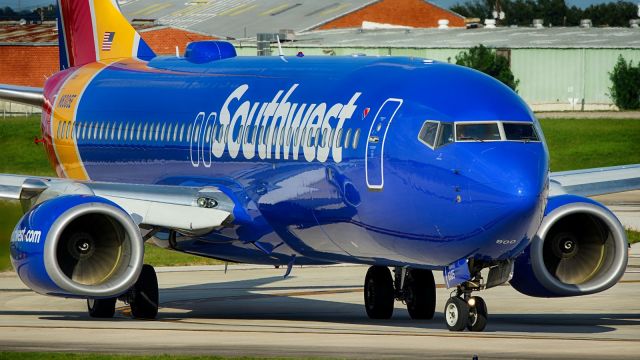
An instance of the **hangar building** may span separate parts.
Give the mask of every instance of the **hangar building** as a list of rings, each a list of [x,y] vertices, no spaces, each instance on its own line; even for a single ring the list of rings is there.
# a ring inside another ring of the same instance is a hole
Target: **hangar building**
[[[36,87],[42,87],[47,77],[59,71],[58,38],[57,28],[55,22],[35,25],[8,25],[0,26],[0,83]],[[212,40],[216,37],[200,33],[172,27],[143,25],[136,26],[142,37],[157,54],[171,55],[176,53],[176,46],[182,53],[189,42],[203,40]],[[14,103],[0,101],[0,117],[12,115],[19,115],[30,114],[35,112],[39,113],[41,109]]]
[[[257,55],[256,33],[274,33],[286,28],[292,30],[283,46],[286,54],[293,55],[300,51],[308,55],[341,55],[364,54],[375,56],[399,55],[424,57],[436,60],[454,62],[457,54],[479,44],[494,48],[509,58],[513,72],[520,81],[519,94],[537,111],[568,110],[605,110],[614,109],[608,95],[610,84],[608,75],[619,55],[629,60],[640,61],[640,28],[522,28],[464,29],[465,18],[423,0],[335,0],[331,2],[304,0],[289,2],[281,0],[180,0],[120,0],[123,13],[139,28],[143,37],[158,54],[175,54],[176,45],[182,52],[188,42],[217,37],[232,40],[240,55]],[[54,24],[33,26],[0,26],[0,82],[41,87],[45,77],[57,70],[56,30]],[[363,30],[363,21],[412,27],[404,29]],[[0,105],[0,111],[7,111],[7,107]],[[16,111],[15,103],[10,111]]]
[[[130,21],[143,20],[153,20],[160,24],[179,27],[210,34],[223,38],[245,38],[254,37],[257,33],[272,32],[282,29],[289,29],[300,32],[318,29],[334,29],[360,27],[363,21],[409,26],[420,28],[438,28],[438,20],[447,20],[450,27],[465,27],[464,17],[424,0],[336,0],[328,1],[306,0],[287,1],[283,0],[164,0],[160,2],[155,0],[145,0],[127,1],[120,1],[122,11]]]
[[[308,55],[345,55],[362,54],[377,56],[414,56],[454,63],[457,54],[479,44],[493,48],[510,59],[511,68],[516,78],[520,80],[518,92],[535,111],[596,110],[614,110],[609,94],[610,81],[608,73],[612,70],[619,56],[636,63],[640,62],[640,28],[555,28],[435,29],[408,29],[372,30],[350,29],[315,31],[297,35],[294,42],[285,42],[283,47],[286,54],[294,55],[300,51]],[[256,55],[256,43],[236,42],[239,55]]]

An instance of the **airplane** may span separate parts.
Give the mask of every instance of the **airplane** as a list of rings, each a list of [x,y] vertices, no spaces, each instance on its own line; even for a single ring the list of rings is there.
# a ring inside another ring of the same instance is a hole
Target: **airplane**
[[[239,57],[231,43],[220,41],[190,42],[183,56],[156,56],[121,14],[116,0],[59,0],[60,71],[47,79],[43,89],[1,85],[0,98],[43,107],[41,129],[45,150],[58,178],[8,174],[0,175],[0,199],[20,201],[26,213],[13,230],[10,243],[11,263],[26,286],[43,295],[87,299],[88,314],[95,318],[112,318],[118,298],[130,304],[133,318],[156,318],[160,296],[154,267],[143,263],[144,241],[152,241],[173,250],[231,262],[287,266],[286,277],[294,265],[361,264],[370,266],[364,280],[364,306],[371,319],[391,319],[396,301],[404,301],[411,319],[432,320],[436,307],[435,272],[442,273],[451,294],[444,307],[445,324],[450,331],[484,331],[488,321],[487,302],[474,294],[509,282],[515,290],[533,297],[562,297],[594,294],[611,288],[623,275],[628,261],[626,231],[610,209],[586,196],[639,188],[640,165],[550,173],[548,151],[540,124],[526,103],[512,90],[489,76],[468,68],[415,57],[360,56],[330,57],[299,56]]]

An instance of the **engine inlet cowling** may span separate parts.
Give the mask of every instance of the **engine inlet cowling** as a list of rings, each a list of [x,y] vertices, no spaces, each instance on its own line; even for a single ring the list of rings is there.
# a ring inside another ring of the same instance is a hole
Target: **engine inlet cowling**
[[[585,295],[603,291],[615,285],[623,275],[626,268],[628,255],[626,233],[619,221],[606,207],[592,200],[575,196],[565,195],[550,199],[544,219],[535,237],[524,254],[517,258],[512,286],[526,295],[548,297]]]
[[[41,203],[25,214],[16,227],[11,240],[11,253],[13,265],[22,281],[36,292],[67,297],[85,297],[98,298],[119,296],[133,286],[141,271],[143,260],[143,242],[138,227],[127,213],[115,204],[103,198],[94,196],[72,195],[55,198]]]

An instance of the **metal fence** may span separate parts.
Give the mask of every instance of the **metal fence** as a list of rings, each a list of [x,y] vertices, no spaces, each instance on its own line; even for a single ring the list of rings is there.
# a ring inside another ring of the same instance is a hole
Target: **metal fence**
[[[34,114],[41,114],[42,110],[41,108],[4,101],[0,101],[0,116],[2,116],[2,119],[20,117],[27,117]]]

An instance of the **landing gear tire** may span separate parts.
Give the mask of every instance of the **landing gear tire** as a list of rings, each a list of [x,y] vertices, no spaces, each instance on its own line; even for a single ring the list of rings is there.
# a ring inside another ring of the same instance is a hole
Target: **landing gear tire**
[[[368,317],[372,319],[390,319],[393,313],[395,297],[394,292],[394,285],[391,273],[387,267],[379,266],[371,266],[367,272],[365,280],[364,293],[365,306]]]
[[[488,313],[486,304],[484,300],[480,297],[474,296],[469,301],[475,305],[469,307],[469,317],[467,327],[468,331],[479,332],[484,330],[487,324],[488,318]]]
[[[447,326],[450,331],[460,331],[464,330],[468,323],[469,317],[469,307],[467,303],[460,298],[456,297],[451,297],[446,303],[444,313],[445,318]]]
[[[115,313],[115,307],[117,298],[109,298],[107,299],[87,299],[87,305],[89,316],[93,318],[112,318]]]
[[[144,319],[155,319],[157,315],[158,311],[159,295],[157,277],[154,268],[150,265],[145,264],[137,281],[131,291],[129,298],[129,302],[131,309],[132,316],[135,318]]]
[[[413,319],[433,319],[435,313],[436,301],[436,284],[431,270],[417,269],[411,269],[405,282],[404,297],[410,317]]]

